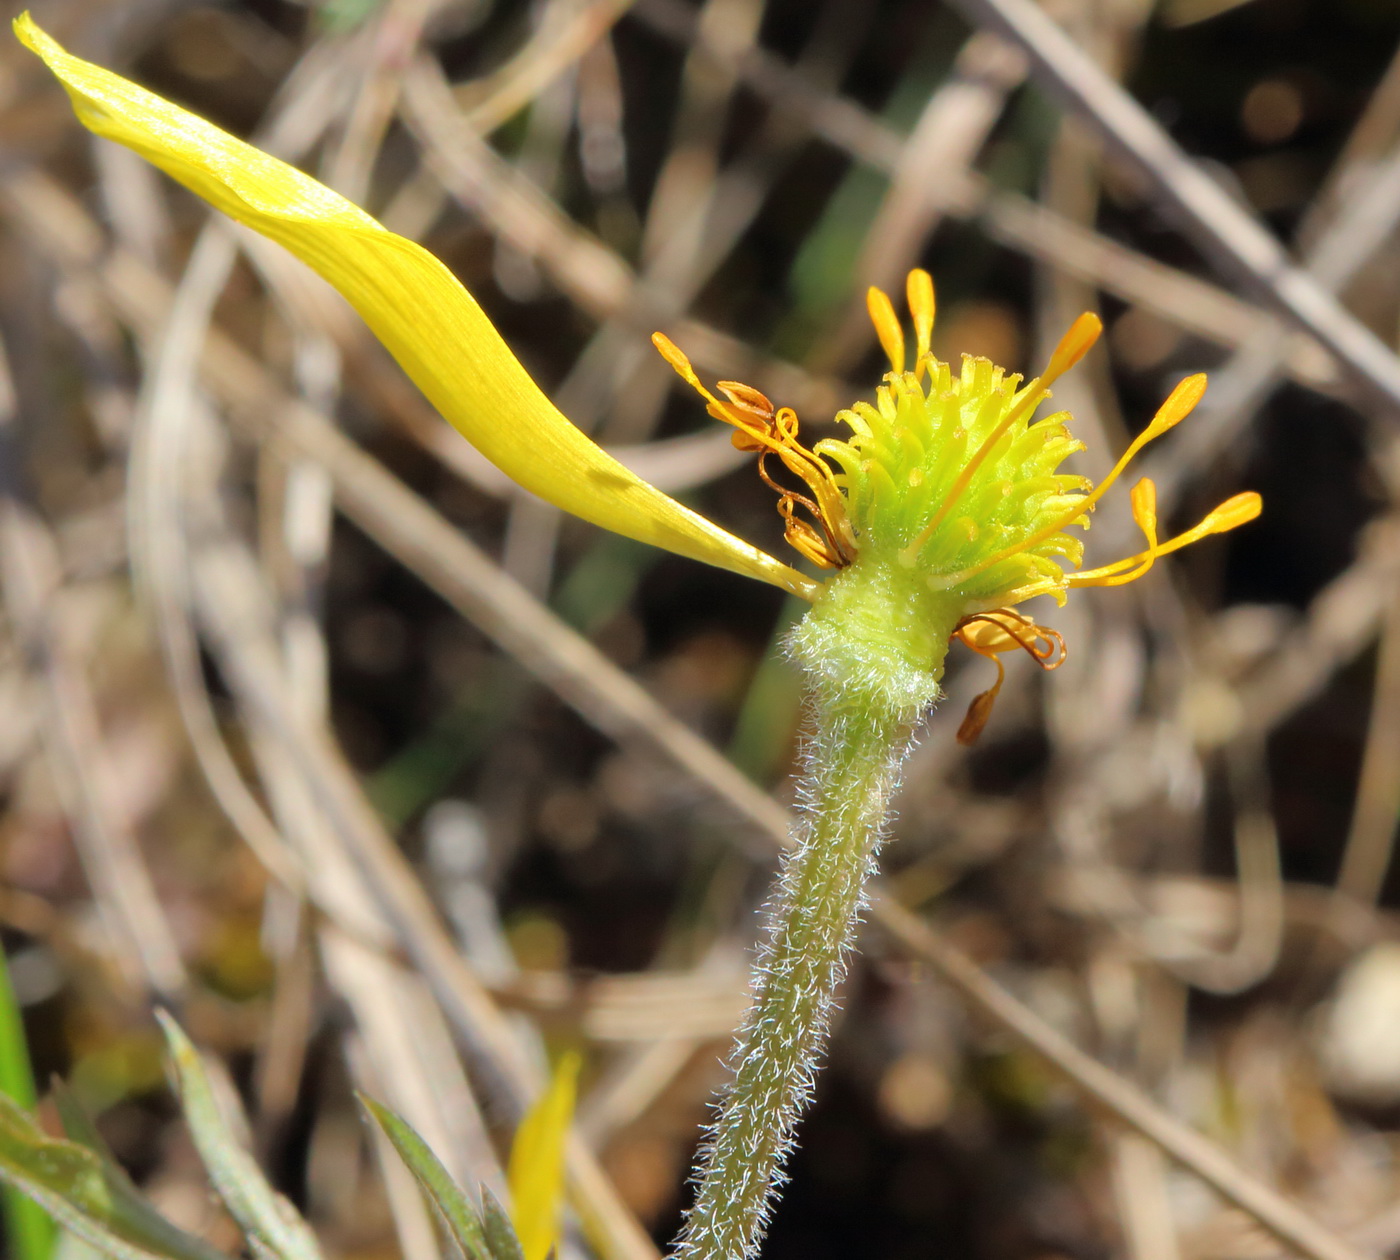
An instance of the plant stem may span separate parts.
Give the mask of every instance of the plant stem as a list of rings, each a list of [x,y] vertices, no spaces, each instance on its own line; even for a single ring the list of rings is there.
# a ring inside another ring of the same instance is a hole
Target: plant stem
[[[793,654],[803,664],[813,690],[801,788],[806,817],[795,847],[786,855],[756,965],[757,991],[730,1060],[734,1076],[703,1153],[696,1201],[688,1216],[676,1260],[739,1260],[757,1253],[800,1115],[811,1095],[834,1000],[859,918],[866,878],[873,870],[900,767],[923,711],[936,695],[943,655],[920,666],[862,635],[854,635],[845,597],[815,609],[791,639]],[[863,583],[847,595],[863,605],[878,597],[879,584]],[[888,635],[892,622],[875,618]]]
[[[0,951],[0,1091],[31,1111],[36,1105],[37,1097],[22,1019],[14,993],[3,951]],[[15,1260],[51,1260],[54,1249],[55,1230],[52,1220],[39,1206],[13,1187],[6,1186],[0,1194],[6,1232],[7,1254]]]

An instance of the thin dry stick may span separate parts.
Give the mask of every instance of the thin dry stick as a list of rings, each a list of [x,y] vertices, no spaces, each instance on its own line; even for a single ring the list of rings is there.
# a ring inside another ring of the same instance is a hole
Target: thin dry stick
[[[1176,145],[1157,121],[1105,72],[1032,0],[954,0],[977,25],[989,27],[1021,47],[1030,60],[1033,75],[1042,87],[1092,123],[1110,145],[1148,178],[1164,202],[1180,211],[1188,230],[1225,263],[1243,274],[1279,308],[1298,322],[1398,409],[1400,405],[1400,360],[1308,274],[1292,264],[1279,242]]]
[[[1372,707],[1354,809],[1336,886],[1338,892],[1351,900],[1375,905],[1391,862],[1397,818],[1400,814],[1400,599],[1394,599],[1386,609],[1380,639]]]
[[[1273,316],[1232,293],[1162,263],[1051,212],[1036,202],[1009,193],[988,197],[975,217],[990,238],[1164,319],[1180,329],[1226,347],[1239,348],[1261,333],[1267,333],[1276,344],[1282,341],[1289,376],[1310,388],[1335,392],[1341,383],[1334,358],[1309,336],[1282,331]]]
[[[1372,1256],[1325,1228],[1311,1215],[1240,1167],[1220,1148],[1170,1115],[1128,1080],[1105,1068],[995,983],[966,956],[946,944],[932,928],[900,906],[878,894],[872,906],[872,918],[903,946],[932,965],[943,979],[1004,1028],[1014,1033],[1098,1104],[1146,1136],[1235,1205],[1248,1213],[1282,1242],[1314,1260],[1375,1260]]]
[[[10,621],[43,686],[46,747],[72,826],[85,873],[120,971],[133,987],[174,998],[184,989],[187,975],[135,836],[122,811],[102,739],[95,701],[83,671],[67,649],[54,613],[59,587],[58,559],[53,538],[33,511],[12,497],[0,500],[0,580]]]
[[[316,994],[316,965],[303,900],[274,884],[266,892],[265,911],[267,950],[274,969],[271,999],[252,1070],[251,1091],[255,1124],[254,1149],[265,1159],[293,1112],[300,1096],[303,1073],[311,1048]]]
[[[634,0],[593,0],[563,21],[544,24],[510,60],[490,75],[462,85],[455,90],[457,99],[473,130],[485,137],[529,104],[542,89],[586,54],[630,8]]]
[[[1158,484],[1159,502],[1169,506],[1178,500],[1183,488],[1198,470],[1209,465],[1249,423],[1289,365],[1292,349],[1280,329],[1266,326],[1256,330],[1223,368],[1212,373],[1211,389],[1192,424],[1147,468]],[[1400,147],[1398,143],[1386,158],[1369,169],[1330,222],[1316,228],[1310,244],[1303,251],[1308,273],[1328,292],[1340,293],[1392,236],[1400,219]]]
[[[1181,1254],[1166,1179],[1166,1161],[1160,1147],[1131,1129],[1112,1134],[1110,1141],[1114,1196],[1131,1260],[1178,1260]]]
[[[687,51],[679,82],[680,97],[672,121],[669,147],[647,207],[641,246],[644,265],[653,263],[664,248],[693,259],[699,254],[707,214],[721,195],[717,183],[727,107],[738,84],[733,63],[756,46],[764,6],[761,0],[705,0],[696,16],[700,37]],[[725,52],[718,56],[711,51],[712,44],[720,44]]]
[[[264,867],[289,890],[303,890],[306,881],[301,865],[244,780],[222,736],[203,675],[196,636],[189,617],[183,552],[184,536],[179,527],[178,476],[173,477],[163,455],[187,449],[179,439],[186,416],[179,405],[164,405],[158,397],[167,387],[156,372],[148,383],[148,404],[136,429],[129,458],[128,534],[136,577],[153,611],[166,670],[185,729],[205,780],[221,809]],[[197,312],[217,290],[220,276],[231,264],[236,250],[227,229],[218,224],[205,230],[197,242],[180,291],[173,296],[169,323],[165,325],[162,353],[168,363],[182,353],[194,354],[201,322]],[[144,330],[151,339],[162,333],[155,324]]]
[[[1164,965],[1196,988],[1220,994],[1234,994],[1256,985],[1275,968],[1282,945],[1284,921],[1284,894],[1277,830],[1272,813],[1263,742],[1246,735],[1227,751],[1234,802],[1233,832],[1238,888],[1238,918],[1235,941],[1226,953],[1204,950],[1190,958],[1172,960]]]
[[[373,166],[398,103],[400,68],[417,52],[424,24],[440,0],[390,0],[373,20],[359,65],[351,63],[342,72],[354,82],[351,97],[353,103],[340,141],[327,163],[326,182],[349,200],[364,203]]]
[[[1319,232],[1334,220],[1339,209],[1353,190],[1356,177],[1363,174],[1400,140],[1400,48],[1397,48],[1381,78],[1367,100],[1361,115],[1349,134],[1322,187],[1304,212],[1297,231],[1297,242],[1306,251]]]
[[[1132,1077],[1145,1088],[1171,1079],[1181,1065],[1185,1016],[1185,989],[1172,977],[1137,963],[1128,953],[1111,944],[1096,963],[1118,970],[1128,999],[1120,1009],[1112,997],[1094,1002],[1098,1025],[1120,1048],[1131,1065]],[[1111,1136],[1115,1201],[1132,1260],[1180,1260],[1182,1250],[1172,1193],[1172,1165],[1164,1150],[1134,1130],[1122,1128]]]
[[[612,1135],[645,1114],[706,1044],[699,1040],[664,1035],[630,1048],[607,1067],[604,1077],[595,1084],[581,1108],[578,1120],[579,1129],[593,1144],[602,1147]],[[728,1044],[737,1018],[723,1032],[723,1042]]]

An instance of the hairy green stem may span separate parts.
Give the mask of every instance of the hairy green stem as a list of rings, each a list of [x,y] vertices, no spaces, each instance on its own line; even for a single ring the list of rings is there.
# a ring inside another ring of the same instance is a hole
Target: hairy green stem
[[[757,990],[730,1061],[734,1075],[703,1150],[697,1199],[688,1217],[676,1260],[737,1260],[757,1254],[801,1112],[810,1098],[834,1000],[863,904],[863,889],[882,839],[898,772],[924,710],[937,694],[947,627],[920,625],[912,641],[899,630],[905,605],[884,574],[865,572],[833,581],[834,594],[824,598],[792,636],[791,645],[812,686],[802,785],[804,820],[796,845],[786,856],[756,965]]]

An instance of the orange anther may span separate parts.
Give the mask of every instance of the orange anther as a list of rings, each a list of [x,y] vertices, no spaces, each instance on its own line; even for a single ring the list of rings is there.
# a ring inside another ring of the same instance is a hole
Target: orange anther
[[[1078,363],[1097,341],[1102,331],[1102,323],[1099,317],[1091,312],[1084,312],[1074,322],[1061,339],[1052,355],[1042,378],[1046,387]]]
[[[1206,374],[1198,373],[1182,380],[1174,389],[1158,410],[1143,436],[1147,440],[1153,439],[1169,430],[1191,413],[1205,392],[1207,381]]]
[[[903,332],[888,295],[881,290],[872,286],[867,293],[867,309],[881,345],[895,372],[903,372],[905,363],[905,345]]]
[[[906,284],[906,295],[914,325],[916,337],[916,350],[915,373],[921,372],[925,357],[929,354],[936,307],[933,282],[929,272],[915,268],[908,273]]]

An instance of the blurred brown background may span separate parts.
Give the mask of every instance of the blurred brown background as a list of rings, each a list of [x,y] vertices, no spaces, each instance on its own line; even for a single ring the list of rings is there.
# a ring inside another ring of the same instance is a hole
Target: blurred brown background
[[[1079,309],[1100,309],[1108,336],[1058,393],[1100,474],[1180,375],[1210,371],[1208,402],[1143,462],[1180,525],[1240,488],[1264,494],[1262,520],[1173,560],[1127,591],[1086,592],[1048,620],[1066,635],[1069,663],[1045,678],[1018,660],[982,741],[969,753],[952,736],[989,666],[954,650],[943,704],[909,765],[886,887],[1053,1027],[1371,1255],[1400,1250],[1400,878],[1390,861],[1400,794],[1400,480],[1395,416],[1307,331],[1270,313],[1145,181],[1030,83],[1022,53],[930,0],[341,0],[220,4],[35,0],[34,16],[69,47],[294,160],[445,259],[564,411],[656,482],[775,555],[784,547],[771,495],[646,342],[663,328],[709,378],[739,378],[796,407],[813,438],[879,378],[862,293],[925,265],[939,285],[937,349],[1033,371]],[[351,1084],[390,1098],[470,1183],[499,1179],[496,1152],[548,1052],[577,1045],[587,1056],[580,1125],[628,1209],[663,1243],[677,1229],[692,1146],[743,996],[745,958],[773,861],[761,796],[692,756],[689,727],[785,803],[801,694],[777,644],[796,611],[775,591],[602,534],[517,493],[437,420],[344,307],[279,252],[226,228],[130,155],[91,141],[39,64],[8,39],[0,43],[0,462],[5,496],[0,637],[0,921],[41,1077],[62,1073],[163,1211],[231,1247],[162,1080],[152,1001],[164,1002],[228,1065],[260,1157],[338,1257],[437,1254],[427,1216],[357,1118]],[[1260,1226],[1060,1077],[1036,1051],[875,929],[868,932],[766,1256],[1179,1259],[1276,1255]],[[1054,0],[1044,7],[1387,345],[1400,323],[1400,7],[1391,0]],[[1096,564],[1135,548],[1125,500],[1102,508],[1088,546]],[[518,613],[519,586],[557,619]],[[442,961],[451,933],[471,970]]]

